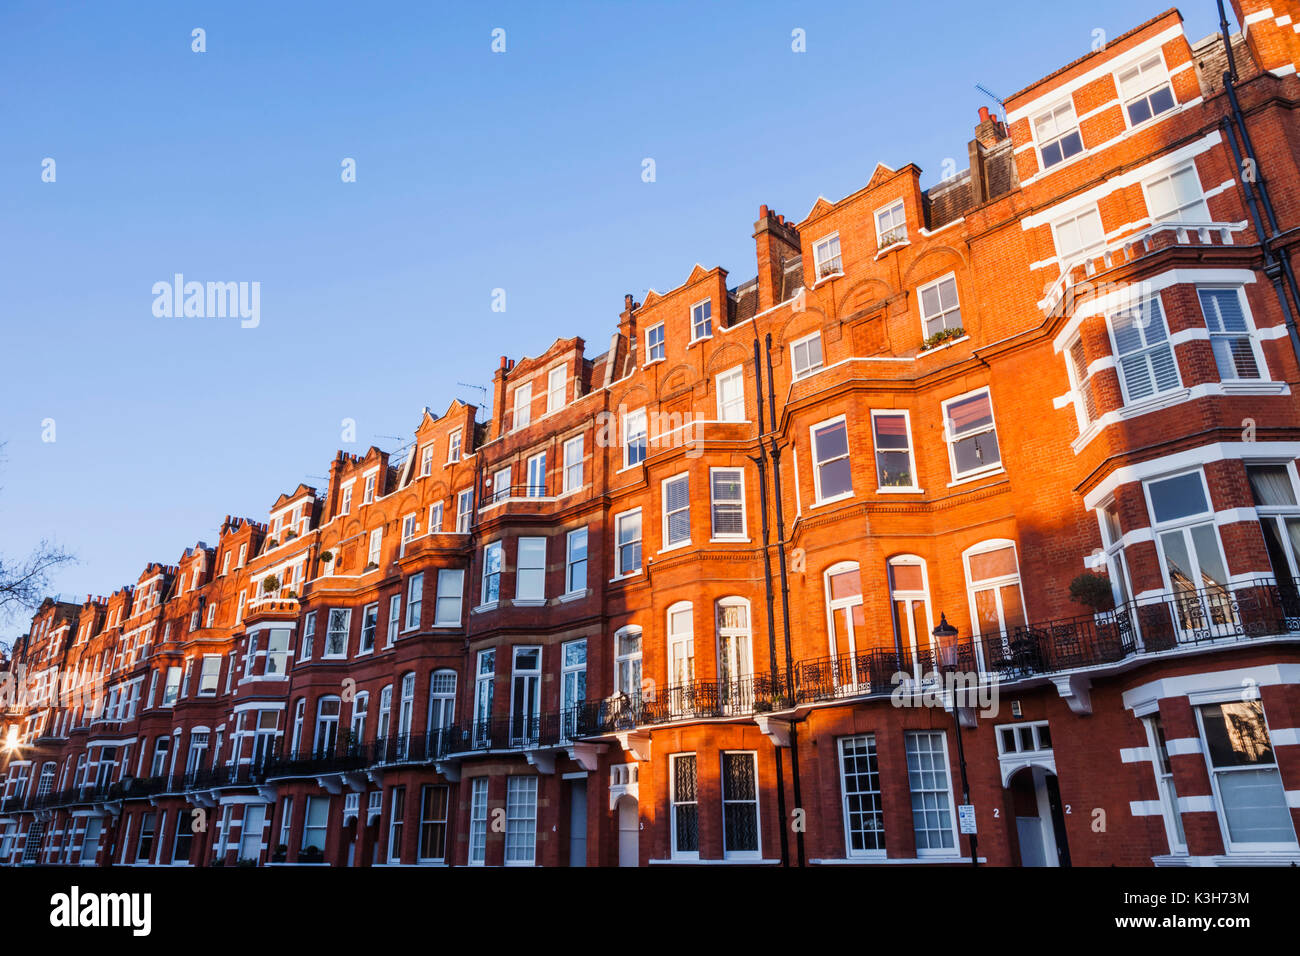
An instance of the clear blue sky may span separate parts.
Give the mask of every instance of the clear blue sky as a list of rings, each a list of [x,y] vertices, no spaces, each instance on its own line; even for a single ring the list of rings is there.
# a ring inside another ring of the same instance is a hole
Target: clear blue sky
[[[677,286],[695,262],[726,267],[735,283],[755,273],[751,228],[760,202],[800,220],[820,193],[835,199],[863,186],[877,162],[919,164],[925,186],[938,180],[945,157],[962,167],[982,97],[975,82],[1005,96],[1089,50],[1095,28],[1113,37],[1164,9],[1130,2],[734,3],[221,3],[7,0],[0,9],[0,442],[0,553],[15,559],[47,536],[79,555],[53,582],[63,594],[110,593],[155,559],[170,563],[200,538],[212,544],[226,512],[262,519],[279,493],[327,472],[345,416],[357,420],[357,451],[410,434],[425,403],[440,413],[453,397],[481,400],[457,381],[489,385],[499,354],[535,354],[560,335],[583,335],[591,355],[605,350],[625,294]],[[244,330],[235,319],[155,318],[151,286],[179,271],[191,279],[261,282],[261,326]],[[1212,2],[1197,0],[1182,9],[1193,40],[1217,28]],[[357,160],[357,183],[340,182],[343,158]],[[494,27],[506,29],[506,54],[489,51]],[[192,28],[206,29],[207,53],[191,52]],[[506,289],[507,313],[491,312],[491,292]],[[793,29],[806,30],[807,53],[791,52]],[[657,182],[641,182],[644,157],[656,160]],[[44,158],[56,160],[56,183],[40,181]],[[55,419],[55,442],[41,441],[45,418]],[[26,626],[0,621],[0,640]]]

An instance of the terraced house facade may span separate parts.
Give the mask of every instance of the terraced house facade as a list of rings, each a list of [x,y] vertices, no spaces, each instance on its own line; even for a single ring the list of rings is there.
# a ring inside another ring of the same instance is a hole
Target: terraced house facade
[[[1239,34],[1191,42],[1169,10],[1008,98],[1003,116],[982,111],[964,172],[923,191],[918,168],[878,166],[862,189],[792,222],[762,206],[754,230],[758,276],[736,285],[724,269],[696,266],[680,287],[626,302],[607,350],[591,358],[582,338],[558,339],[538,356],[500,361],[489,413],[461,403],[422,417],[403,453],[337,454],[325,490],[300,486],[276,499],[265,522],[227,517],[214,544],[199,543],[106,598],[45,603],[13,650],[4,714],[0,863],[80,865],[385,865],[930,864],[1161,865],[1300,862],[1300,405],[1293,248],[1300,240],[1299,3],[1238,0]],[[959,805],[973,805],[978,846],[960,824]]]

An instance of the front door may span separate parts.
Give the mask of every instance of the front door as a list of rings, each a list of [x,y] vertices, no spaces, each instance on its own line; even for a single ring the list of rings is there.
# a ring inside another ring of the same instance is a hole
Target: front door
[[[619,851],[619,867],[635,867],[639,865],[639,817],[637,801],[633,797],[625,796],[618,801]]]
[[[1069,853],[1064,824],[1064,814],[1056,775],[1040,767],[1030,767],[1017,772],[1010,783],[1021,865],[1028,867],[1057,867],[1070,865]]]
[[[584,778],[570,781],[569,861],[569,867],[585,867],[587,851],[587,780]]]

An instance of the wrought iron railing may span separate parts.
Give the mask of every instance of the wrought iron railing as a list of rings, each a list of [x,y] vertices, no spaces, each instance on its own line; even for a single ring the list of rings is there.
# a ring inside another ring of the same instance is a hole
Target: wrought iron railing
[[[796,661],[788,674],[783,668],[729,682],[696,680],[637,695],[622,694],[582,704],[575,716],[575,736],[590,736],[675,721],[751,715],[837,699],[889,695],[905,676],[915,680],[955,671],[1002,683],[1117,663],[1140,653],[1156,653],[1186,646],[1300,632],[1300,581],[1263,579],[1231,585],[1180,589],[1173,594],[1135,600],[1093,614],[1021,625],[936,648],[924,647],[918,650],[873,649],[859,653]]]

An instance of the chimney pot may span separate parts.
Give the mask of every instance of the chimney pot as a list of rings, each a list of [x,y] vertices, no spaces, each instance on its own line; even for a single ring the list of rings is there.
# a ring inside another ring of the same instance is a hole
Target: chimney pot
[[[990,122],[990,112],[988,108],[983,106],[979,108],[979,118],[981,123]]]
[[[761,204],[759,211],[759,219],[764,219],[768,217],[769,213],[769,207],[765,204]]]

